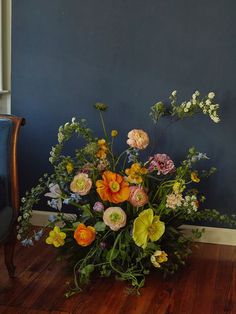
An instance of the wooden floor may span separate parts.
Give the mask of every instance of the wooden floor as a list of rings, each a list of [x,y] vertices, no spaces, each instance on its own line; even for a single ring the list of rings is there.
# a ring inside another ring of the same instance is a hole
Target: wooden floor
[[[3,262],[3,251],[0,247],[0,313],[35,314],[45,314],[49,313],[56,314],[81,313],[86,314],[105,314],[109,313],[116,314],[201,314],[236,314],[236,247],[219,245],[199,244],[198,249],[194,249],[194,253],[190,259],[188,265],[176,276],[167,281],[163,281],[159,274],[155,273],[148,278],[140,296],[126,294],[124,289],[127,284],[110,279],[99,279],[94,282],[80,294],[67,299],[63,295],[66,283],[71,278],[65,271],[62,264],[55,259],[55,249],[40,243],[29,249],[17,246],[15,256],[15,261],[17,265],[17,277],[13,280],[9,280]]]

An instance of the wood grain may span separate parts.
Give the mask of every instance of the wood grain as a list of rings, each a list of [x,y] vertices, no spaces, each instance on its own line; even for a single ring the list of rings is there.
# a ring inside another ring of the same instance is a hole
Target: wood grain
[[[83,314],[170,314],[236,314],[236,247],[210,244],[198,244],[198,248],[194,248],[193,253],[186,266],[179,273],[167,280],[163,280],[162,276],[154,271],[147,279],[145,287],[141,291],[141,296],[127,294],[125,289],[128,284],[112,279],[98,278],[92,280],[91,284],[85,288],[83,292],[68,299],[62,295],[66,290],[66,283],[71,280],[71,275],[66,271],[63,262],[56,262],[56,250],[40,242],[32,248],[24,248],[17,244],[14,263],[17,265],[16,278],[9,280],[3,261],[3,249],[0,247],[0,314],[12,313],[23,314]]]

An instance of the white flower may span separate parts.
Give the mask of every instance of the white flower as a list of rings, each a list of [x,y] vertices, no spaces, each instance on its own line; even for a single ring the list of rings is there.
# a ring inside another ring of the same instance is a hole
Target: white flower
[[[215,109],[215,105],[211,104],[213,105],[210,105],[210,109],[213,110]]]
[[[211,119],[216,123],[220,122],[220,118],[217,116],[210,116]]]
[[[206,114],[207,113],[207,109],[205,108],[203,108],[203,113]]]
[[[209,100],[210,99],[213,99],[215,97],[215,93],[214,92],[210,92],[208,95]]]
[[[23,218],[26,219],[30,216],[29,213],[26,212],[23,214]]]
[[[62,191],[61,192],[60,188],[58,184],[51,183],[49,186],[49,188],[50,192],[45,194],[45,196],[50,197],[57,200],[57,206],[58,210],[61,210],[62,206],[62,199],[61,201]]]
[[[211,100],[209,99],[206,100],[206,105],[211,105]]]
[[[195,93],[192,95],[192,99],[195,100],[196,100],[197,95]]]
[[[200,92],[199,91],[195,91],[195,93],[193,93],[197,96],[200,96]]]
[[[186,107],[186,108],[190,108],[191,106],[191,102],[187,102]]]
[[[184,113],[185,111],[187,113],[189,110],[186,106],[184,109]]]
[[[200,102],[199,105],[200,108],[203,108],[204,105],[203,102]]]
[[[175,90],[170,94],[174,97],[175,97],[177,93],[177,91]]]
[[[62,143],[63,139],[64,141],[64,137],[63,133],[59,132],[58,135],[58,142],[61,143]]]

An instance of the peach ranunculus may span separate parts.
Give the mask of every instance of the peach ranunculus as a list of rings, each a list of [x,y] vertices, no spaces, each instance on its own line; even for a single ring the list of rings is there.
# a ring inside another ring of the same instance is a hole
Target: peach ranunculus
[[[110,229],[114,231],[118,231],[118,230],[126,225],[126,213],[119,207],[108,207],[104,212],[103,216],[103,220],[106,225],[110,227]]]
[[[130,186],[130,195],[128,200],[132,206],[137,207],[141,207],[148,203],[148,196],[144,190],[143,188],[136,186]]]
[[[92,186],[92,181],[88,176],[88,174],[84,173],[78,173],[74,178],[70,185],[70,190],[73,192],[78,194],[82,196],[88,194]]]
[[[128,138],[127,143],[130,147],[142,150],[146,148],[147,147],[149,143],[149,139],[148,134],[144,131],[140,129],[132,129],[128,134]]]
[[[74,237],[76,241],[79,245],[84,246],[84,247],[89,245],[95,240],[96,234],[95,228],[91,226],[86,227],[83,223],[80,223],[77,227],[74,233]]]
[[[120,203],[126,201],[129,197],[130,190],[129,189],[129,183],[124,180],[124,177],[116,173],[109,171],[104,171],[103,175],[102,176],[102,180],[97,180],[96,182],[97,192],[103,201],[108,201],[114,203]]]

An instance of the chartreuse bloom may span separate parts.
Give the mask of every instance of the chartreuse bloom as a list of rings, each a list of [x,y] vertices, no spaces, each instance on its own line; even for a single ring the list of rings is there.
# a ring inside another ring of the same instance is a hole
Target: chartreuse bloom
[[[141,212],[138,217],[134,220],[133,231],[133,239],[137,246],[139,246],[145,249],[149,240],[152,242],[156,241],[161,238],[161,237],[164,233],[165,229],[165,225],[164,222],[161,222],[159,216],[154,216],[154,211],[150,208]]]
[[[46,243],[55,246],[53,247],[58,247],[63,246],[65,242],[66,235],[63,231],[62,233],[60,229],[58,226],[55,226],[53,230],[49,232],[49,237],[46,238]]]
[[[68,174],[71,174],[74,168],[73,164],[70,162],[69,161],[66,165],[66,169]]]

